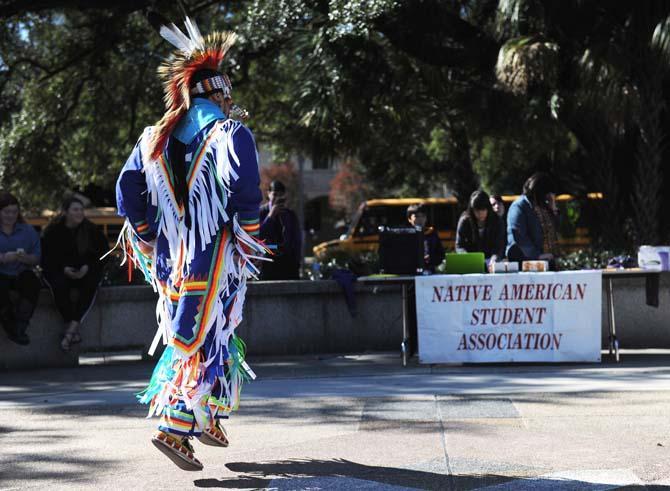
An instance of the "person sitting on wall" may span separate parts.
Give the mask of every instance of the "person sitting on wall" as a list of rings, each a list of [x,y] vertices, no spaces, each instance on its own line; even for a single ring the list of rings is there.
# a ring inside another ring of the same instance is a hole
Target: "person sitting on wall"
[[[72,197],[63,202],[61,212],[43,232],[42,243],[43,254],[42,263],[45,279],[51,289],[57,307],[67,325],[60,347],[64,351],[69,351],[72,344],[81,343],[80,325],[93,303],[102,275],[103,263],[99,260],[108,248],[107,240],[97,226],[85,218],[83,203],[79,199]],[[78,294],[73,301],[71,290],[77,290]]]
[[[445,256],[445,251],[435,228],[431,226],[426,226],[427,220],[427,207],[423,204],[413,204],[408,207],[407,212],[407,216],[408,222],[413,226],[423,228],[424,238],[423,242],[424,246],[424,271],[434,273],[436,269],[442,262]]]
[[[554,191],[554,184],[551,178],[545,173],[535,173],[524,183],[522,195],[512,203],[508,212],[507,235],[507,256],[512,261],[535,260],[545,260],[552,263],[559,254],[557,231],[558,227],[558,209],[556,203]]]
[[[19,202],[13,195],[7,192],[0,192],[0,321],[10,340],[21,345],[29,344],[30,340],[26,332],[37,302],[41,285],[40,280],[32,269],[40,262],[40,242],[38,233],[32,226],[24,222],[20,212]],[[10,297],[10,292],[15,292],[16,298]]]
[[[503,257],[505,248],[505,233],[501,219],[493,210],[488,194],[480,189],[471,194],[468,207],[459,219],[456,235],[456,252],[483,252],[486,257],[493,261]]]
[[[292,210],[286,207],[286,188],[282,182],[275,180],[270,183],[268,194],[268,202],[260,208],[260,237],[269,247],[276,246],[272,260],[263,262],[260,279],[265,281],[274,280],[288,280],[299,279],[299,271],[301,259],[302,237],[301,228],[296,213]]]

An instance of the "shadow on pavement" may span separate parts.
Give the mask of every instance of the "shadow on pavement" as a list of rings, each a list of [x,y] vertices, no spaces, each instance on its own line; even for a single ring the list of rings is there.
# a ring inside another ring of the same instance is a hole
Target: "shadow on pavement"
[[[303,481],[307,478],[321,478],[332,477],[342,479],[352,479],[375,482],[395,486],[399,486],[435,489],[449,489],[453,480],[452,476],[436,473],[377,466],[369,466],[341,459],[331,460],[295,459],[286,461],[264,462],[240,462],[230,463],[225,466],[232,471],[243,475],[231,478],[194,480],[194,486],[204,488],[220,488],[239,489],[253,487],[267,488],[272,482],[272,487],[282,489],[282,480],[290,488],[296,488],[296,480]],[[502,478],[491,483],[503,482],[507,478]],[[303,487],[298,484],[297,488]]]
[[[474,475],[449,475],[427,471],[378,466],[369,466],[341,459],[329,460],[296,459],[292,460],[263,462],[238,462],[226,464],[229,470],[242,474],[236,477],[216,479],[200,479],[194,481],[194,485],[199,488],[243,489],[247,488],[298,489],[346,489],[375,487],[373,484],[398,488],[408,488],[438,490],[463,490],[478,489],[489,486],[499,490],[528,489],[541,489],[584,490],[613,489],[619,487],[608,483],[600,483],[566,479],[515,477],[488,474]],[[670,489],[670,486],[625,486],[625,489]]]
[[[4,489],[5,480],[12,480],[12,489],[20,489],[37,480],[49,480],[53,486],[62,485],[73,480],[89,479],[92,473],[108,468],[114,464],[115,460],[109,460],[90,458],[81,453],[73,453],[48,455],[44,453],[32,452],[25,453],[15,453],[8,456],[3,456],[3,464],[0,468],[4,468],[0,475],[0,489]],[[21,482],[25,483],[19,487],[15,487]],[[68,438],[64,434],[59,438]]]

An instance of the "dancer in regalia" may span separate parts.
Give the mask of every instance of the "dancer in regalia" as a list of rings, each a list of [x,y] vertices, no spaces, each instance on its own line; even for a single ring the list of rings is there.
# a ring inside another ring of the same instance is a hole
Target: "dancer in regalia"
[[[255,260],[262,259],[267,250],[257,238],[261,196],[256,146],[251,131],[241,123],[230,118],[231,111],[245,112],[233,104],[230,80],[219,68],[236,35],[230,33],[215,33],[203,38],[194,22],[186,18],[186,35],[173,24],[160,27],[160,34],[178,49],[158,69],[165,88],[166,112],[157,124],[145,129],[123,169],[117,183],[117,202],[119,214],[127,218],[120,240],[130,259],[142,271],[159,295],[157,308],[158,330],[150,350],[151,355],[161,340],[166,346],[147,387],[139,396],[142,403],[150,404],[149,415],[160,416],[160,424],[151,442],[184,470],[200,470],[203,466],[195,456],[190,440],[194,437],[209,445],[228,447],[228,438],[220,421],[238,407],[242,382],[255,376],[244,360],[246,346],[234,333],[241,320],[247,279],[259,275]]]

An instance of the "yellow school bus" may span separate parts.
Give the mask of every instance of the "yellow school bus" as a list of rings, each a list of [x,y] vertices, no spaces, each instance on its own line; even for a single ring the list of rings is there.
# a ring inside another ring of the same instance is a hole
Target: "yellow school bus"
[[[317,258],[322,258],[332,253],[343,251],[353,254],[377,250],[379,242],[378,228],[381,226],[396,227],[407,225],[406,211],[409,205],[423,203],[427,209],[427,221],[429,225],[435,227],[446,250],[453,250],[454,248],[458,219],[462,211],[454,197],[446,198],[405,198],[371,199],[362,203],[352,218],[347,232],[338,239],[317,244],[312,251]],[[584,215],[574,219],[575,209],[580,207],[577,201],[572,195],[562,194],[557,196],[558,205],[564,217],[570,216],[571,220],[562,220],[559,243],[563,251],[570,252],[582,249],[590,244],[589,230],[584,225]],[[513,201],[519,197],[518,195],[504,195],[503,200],[507,210]],[[588,201],[603,199],[601,193],[588,193]]]

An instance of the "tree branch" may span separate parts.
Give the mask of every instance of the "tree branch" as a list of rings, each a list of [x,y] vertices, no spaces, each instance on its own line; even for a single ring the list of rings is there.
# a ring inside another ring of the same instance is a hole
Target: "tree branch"
[[[0,0],[0,18],[6,18],[31,12],[35,13],[47,10],[67,9],[90,10],[105,10],[128,13],[144,9],[154,3],[152,0],[98,0],[94,1],[86,0],[32,0],[29,3],[24,0]]]
[[[459,17],[457,13],[448,8],[449,3],[438,0],[414,0],[402,4],[398,9],[380,17],[375,22],[376,27],[388,38],[393,45],[417,59],[429,64],[439,66],[448,66],[473,67],[479,70],[489,70],[495,63],[500,46],[483,31]],[[415,27],[421,25],[421,30]]]
[[[15,60],[14,59],[11,63],[7,63],[7,66],[11,69],[9,70],[14,70],[17,66],[23,64],[27,64],[40,69],[45,72],[48,72],[48,68],[41,63],[37,61],[27,57],[22,57]]]

